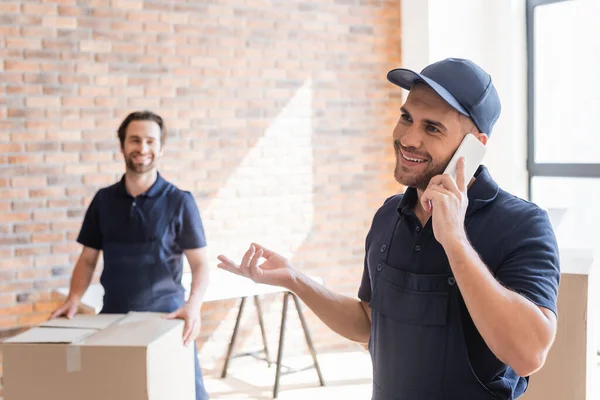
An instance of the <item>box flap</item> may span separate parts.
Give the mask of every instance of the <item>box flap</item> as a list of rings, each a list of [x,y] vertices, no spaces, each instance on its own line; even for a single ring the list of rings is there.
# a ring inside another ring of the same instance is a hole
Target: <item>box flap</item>
[[[106,328],[124,317],[124,314],[111,314],[89,315],[79,314],[70,319],[63,317],[50,320],[43,323],[39,326],[46,327],[77,328],[88,329],[93,329],[100,330]]]
[[[103,330],[98,332],[81,343],[84,346],[128,346],[145,347],[158,339],[166,333],[174,329],[178,329],[183,333],[183,320],[169,320],[162,318],[167,314],[157,313],[129,313],[123,319]]]
[[[96,329],[63,328],[49,327],[36,327],[11,338],[5,341],[4,343],[73,343],[84,339],[98,332]]]

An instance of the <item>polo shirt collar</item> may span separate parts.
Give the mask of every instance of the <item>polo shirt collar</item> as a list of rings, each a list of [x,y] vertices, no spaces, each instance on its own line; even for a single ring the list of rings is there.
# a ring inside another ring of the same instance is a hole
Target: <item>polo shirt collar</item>
[[[156,180],[150,188],[145,192],[140,195],[150,198],[154,198],[159,196],[163,192],[167,185],[166,181],[157,171],[157,176]],[[124,173],[121,179],[117,185],[117,190],[120,195],[125,196],[131,197],[126,188],[125,181],[125,175]]]

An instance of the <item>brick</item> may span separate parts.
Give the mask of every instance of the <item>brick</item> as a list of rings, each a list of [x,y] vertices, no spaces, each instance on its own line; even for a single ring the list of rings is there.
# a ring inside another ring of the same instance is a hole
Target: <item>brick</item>
[[[84,40],[79,43],[79,50],[83,52],[87,52],[104,53],[110,52],[112,49],[112,43],[107,41],[91,40]]]
[[[39,64],[43,72],[58,72],[67,73],[74,72],[75,69],[73,65],[69,63],[57,62],[43,62]],[[44,74],[44,81],[39,83],[49,83],[58,84],[58,77],[51,74]],[[49,78],[52,77],[52,79]]]
[[[11,183],[13,187],[28,187],[26,188],[35,187],[41,187],[46,186],[47,181],[45,177],[31,177],[27,176],[25,177],[16,177],[12,178]]]
[[[22,257],[17,256],[9,259],[5,258],[0,259],[0,270],[14,269],[16,270],[24,268],[30,268],[33,264],[33,260],[30,256]]]
[[[64,240],[64,234],[62,233],[34,233],[31,238],[32,243],[47,243],[58,242]]]
[[[92,14],[92,10],[89,8],[75,7],[66,5],[62,5],[57,7],[58,15],[63,16],[71,16],[73,17],[88,16]]]
[[[66,243],[56,244],[52,245],[52,253],[54,254],[71,253],[79,253],[81,250],[81,245],[76,242],[69,242],[71,243]],[[77,232],[80,228],[81,222],[77,228]]]
[[[85,175],[83,178],[83,183],[86,185],[109,185],[115,182],[114,177],[109,174],[108,175],[104,174],[91,174],[89,175]]]
[[[24,3],[21,7],[23,13],[27,14],[42,15],[57,15],[57,9],[56,5],[50,4],[44,4]]]
[[[63,152],[76,152],[91,151],[95,149],[95,147],[94,143],[86,142],[70,142],[66,143],[63,143],[62,148]],[[71,160],[76,156],[72,156],[74,157],[70,158]]]
[[[0,294],[0,305],[4,305],[9,306],[15,303],[16,303],[16,296],[13,294]]]
[[[56,123],[52,121],[31,121],[27,120],[25,125],[26,129],[34,130],[43,129],[50,129],[58,126],[57,125]],[[50,115],[50,114],[47,114],[47,116]],[[48,110],[46,110],[47,112],[48,113]]]
[[[22,143],[14,143],[10,142],[12,143],[0,143],[0,153],[4,154],[9,153],[15,153],[22,152],[24,148]]]
[[[46,27],[57,28],[65,28],[63,29],[69,28],[73,29],[77,27],[77,21],[74,17],[54,16],[44,16],[42,19],[42,25]]]
[[[77,199],[68,198],[64,199],[48,200],[48,207],[51,208],[66,208],[77,207],[81,206],[82,202],[80,199]]]
[[[20,304],[15,306],[9,307],[0,307],[0,316],[6,316],[22,314],[29,313],[33,311],[33,304]]]
[[[4,70],[7,71],[32,72],[36,72],[40,70],[40,64],[36,62],[27,61],[4,60]]]
[[[36,221],[50,221],[60,219],[64,219],[66,216],[66,211],[60,210],[40,210],[38,211],[34,211],[33,214],[33,220]]]
[[[31,143],[26,143],[26,148],[28,152],[54,151],[59,150],[60,148],[60,144],[55,142],[35,142]]]
[[[91,86],[82,86],[79,90],[79,95],[84,96],[109,96],[111,92],[110,88],[105,87]]]
[[[44,156],[44,161],[48,163],[73,163],[77,162],[79,158],[78,154],[72,153],[64,153],[46,153]]]
[[[160,21],[169,23],[174,24],[187,24],[189,20],[190,17],[188,13],[170,12],[163,12],[159,14],[159,19]]]
[[[63,174],[59,175],[50,175],[47,177],[49,186],[59,186],[80,185],[82,182],[82,177],[74,175],[66,175]]]
[[[91,162],[102,163],[111,161],[113,157],[113,154],[109,152],[91,152],[89,153],[81,153],[80,156],[80,161],[83,162]]]
[[[49,228],[49,224],[45,223],[29,223],[25,224],[15,224],[14,227],[14,232],[18,234],[23,233],[34,233],[44,232],[48,230]]]
[[[51,50],[57,50],[63,52],[72,51],[76,51],[78,43],[78,40],[59,38],[55,39],[53,38],[51,39],[43,39],[42,44],[44,49]],[[49,36],[52,37],[53,35]]]
[[[33,288],[33,287],[32,283],[16,282],[4,282],[0,281],[0,293],[19,292],[27,291]]]
[[[19,27],[15,26],[0,26],[0,35],[5,36],[3,37],[15,36],[19,36],[19,31],[20,33]]]
[[[5,38],[5,46],[9,48],[28,49],[42,49],[42,43],[41,39],[14,38]]]
[[[144,2],[140,0],[111,0],[111,7],[116,9],[127,10],[140,10],[144,8],[143,5]]]
[[[96,191],[96,188],[92,187],[70,187],[68,188],[67,189],[67,196],[85,196],[89,197],[93,195]]]
[[[38,109],[14,109],[12,108],[7,110],[7,118],[26,118],[37,119],[44,118],[44,110]]]
[[[52,267],[61,265],[68,264],[68,256],[63,254],[58,255],[54,254],[52,255],[40,256],[36,256],[34,264],[36,268],[45,267]]]
[[[95,103],[93,98],[89,98],[77,96],[69,97],[71,96],[66,96],[62,97],[61,102],[62,106],[67,107],[94,107]]]
[[[56,75],[48,73],[26,73],[22,76],[25,83],[48,84],[58,84],[58,79]],[[41,68],[41,63],[40,66]]]
[[[22,245],[28,244],[30,242],[30,238],[29,235],[13,235],[9,236],[0,236],[0,246]],[[14,254],[18,255],[20,254],[16,253]]]
[[[131,11],[127,13],[126,19],[130,21],[146,22],[151,21],[158,21],[159,19],[160,14],[158,12],[150,11]]]
[[[21,189],[2,189],[4,190],[0,190],[0,199],[15,199],[26,198],[28,193],[27,190]],[[1,222],[3,217],[1,214],[0,216],[0,220]]]
[[[18,320],[17,316],[9,316],[5,317],[0,317],[0,329],[5,329],[14,328],[18,326]],[[0,390],[0,396],[1,394],[1,388]]]
[[[44,94],[49,96],[62,95],[76,94],[76,87],[74,86],[55,86],[51,87],[44,87]]]
[[[35,209],[43,208],[46,206],[46,202],[44,199],[28,200],[19,199],[12,202],[12,210],[20,212],[27,211],[31,211]]]
[[[24,80],[23,74],[19,72],[13,72],[11,73],[5,72],[0,74],[3,83],[8,84],[10,83],[15,84],[21,84]],[[10,99],[5,98],[4,99],[0,98],[1,104],[6,105],[4,104],[15,104],[22,105],[23,103],[22,99],[14,98]],[[0,49],[0,57],[3,56],[1,52],[4,49]],[[0,71],[3,69],[0,67]],[[9,99],[12,102],[9,103]]]
[[[113,43],[113,52],[117,53],[132,54],[143,54],[144,52],[144,47],[143,45],[127,43]]]
[[[156,109],[160,107],[160,99],[156,98],[138,98],[136,99],[129,99],[127,103],[129,107],[139,109]]]
[[[153,32],[168,33],[173,32],[172,25],[168,23],[160,22],[145,22],[144,25],[144,31],[149,32]]]
[[[26,105],[29,107],[38,107],[42,108],[49,107],[60,107],[60,98],[54,97],[30,97],[26,99]]]
[[[37,154],[31,153],[33,154],[12,155],[8,157],[8,160],[10,164],[22,164],[39,163],[43,161],[43,154]]]
[[[124,54],[112,53],[100,53],[94,55],[94,60],[99,63],[112,64],[121,64],[126,63],[125,56]],[[129,65],[125,65],[123,66],[127,68],[130,67],[134,67]]]
[[[65,195],[65,188],[55,187],[47,187],[49,188],[35,189],[31,189],[29,192],[29,197],[34,198],[45,198],[60,197]]]
[[[95,105],[100,107],[119,108],[124,107],[126,102],[125,99],[121,98],[108,97],[106,98],[96,98],[94,99],[94,103]]]
[[[42,88],[39,86],[7,86],[6,89],[7,94],[42,94]]]
[[[53,28],[44,27],[40,26],[21,26],[20,30],[22,38],[23,37],[42,38],[46,38],[53,37],[55,32]]]
[[[64,303],[61,301],[52,301],[48,302],[38,302],[34,304],[34,311],[37,312],[42,312],[51,313],[62,305]]]
[[[133,86],[125,86],[125,85],[121,87],[113,87],[112,90],[112,96],[119,97],[121,96],[126,97],[139,97],[144,95],[144,89],[143,87]]]
[[[0,13],[18,13],[19,11],[19,4],[17,3],[0,3]]]
[[[75,72],[82,74],[95,75],[103,74],[107,74],[109,70],[109,66],[105,64],[93,63],[78,63],[76,66]]]
[[[93,173],[97,173],[98,171],[98,165],[96,164],[79,164],[77,165],[67,165],[65,168],[65,173],[70,174],[81,175]]]
[[[18,318],[18,324],[21,326],[36,326],[48,320],[51,315],[51,312],[46,312],[44,313],[28,314]]]
[[[90,83],[90,76],[86,75],[66,75],[62,74],[64,75],[59,76],[59,83],[64,84],[72,85],[75,84],[86,85]]]
[[[94,121],[90,119],[82,119],[76,118],[78,119],[64,119],[61,124],[61,128],[67,130],[80,130],[91,129],[95,127]]]

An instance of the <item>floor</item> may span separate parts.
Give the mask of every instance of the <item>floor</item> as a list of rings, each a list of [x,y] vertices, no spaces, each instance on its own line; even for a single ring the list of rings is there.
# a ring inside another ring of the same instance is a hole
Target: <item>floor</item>
[[[314,400],[349,399],[363,400],[371,397],[371,361],[369,355],[365,350],[339,353],[321,353],[317,355],[326,386],[320,387],[316,371],[311,369],[282,376],[280,380],[279,400],[301,400],[310,399]],[[257,360],[251,357],[243,357],[231,361],[226,379],[219,379],[219,370],[205,372],[205,384],[211,399],[272,399],[275,371],[275,364],[269,368],[265,362]],[[284,358],[285,365],[295,369],[312,365],[310,356]]]
[[[326,385],[320,388],[316,371],[312,369],[283,376],[280,381],[279,400],[298,400],[302,399],[323,400],[341,399],[356,400],[369,399],[371,394],[371,362],[367,352],[359,351],[336,353],[325,353],[319,354],[319,360]],[[275,372],[275,366],[267,367],[267,363],[248,357],[232,360],[230,365],[228,377],[220,380],[220,370],[206,371],[205,383],[212,399],[254,399],[261,400],[272,399],[273,387]],[[286,365],[293,368],[301,368],[312,364],[309,356],[286,358]],[[599,356],[596,372],[596,381],[595,393],[600,393],[600,358]]]

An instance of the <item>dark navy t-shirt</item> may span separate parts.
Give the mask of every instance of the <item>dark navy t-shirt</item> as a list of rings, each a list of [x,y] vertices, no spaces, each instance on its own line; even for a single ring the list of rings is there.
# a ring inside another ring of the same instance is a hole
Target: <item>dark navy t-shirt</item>
[[[535,205],[510,194],[500,189],[485,167],[481,166],[476,173],[476,179],[467,192],[469,203],[465,220],[466,231],[471,244],[497,280],[507,288],[522,295],[537,305],[557,313],[557,298],[560,275],[558,246],[554,232],[546,212]],[[365,266],[358,296],[362,301],[370,302],[374,284],[369,275],[369,259],[380,259],[383,255],[391,267],[418,274],[434,274],[445,273],[449,264],[443,248],[434,237],[431,220],[423,227],[412,210],[417,200],[417,191],[409,187],[405,193],[389,198],[377,212],[366,240]],[[505,398],[518,397],[527,387],[527,380],[516,375],[512,369],[498,360],[485,343],[474,324],[463,301],[461,305],[466,344],[471,364],[479,380],[491,390]],[[383,243],[383,238],[389,229],[393,229],[392,243]],[[508,388],[512,393],[500,393]]]
[[[84,246],[103,251],[104,268],[100,279],[105,291],[103,312],[156,311],[164,312],[171,311],[183,303],[184,289],[181,283],[183,268],[183,250],[205,247],[206,243],[204,229],[198,208],[191,193],[180,189],[163,179],[159,174],[156,181],[147,192],[134,198],[126,190],[124,177],[117,183],[98,191],[89,206],[77,241]]]

